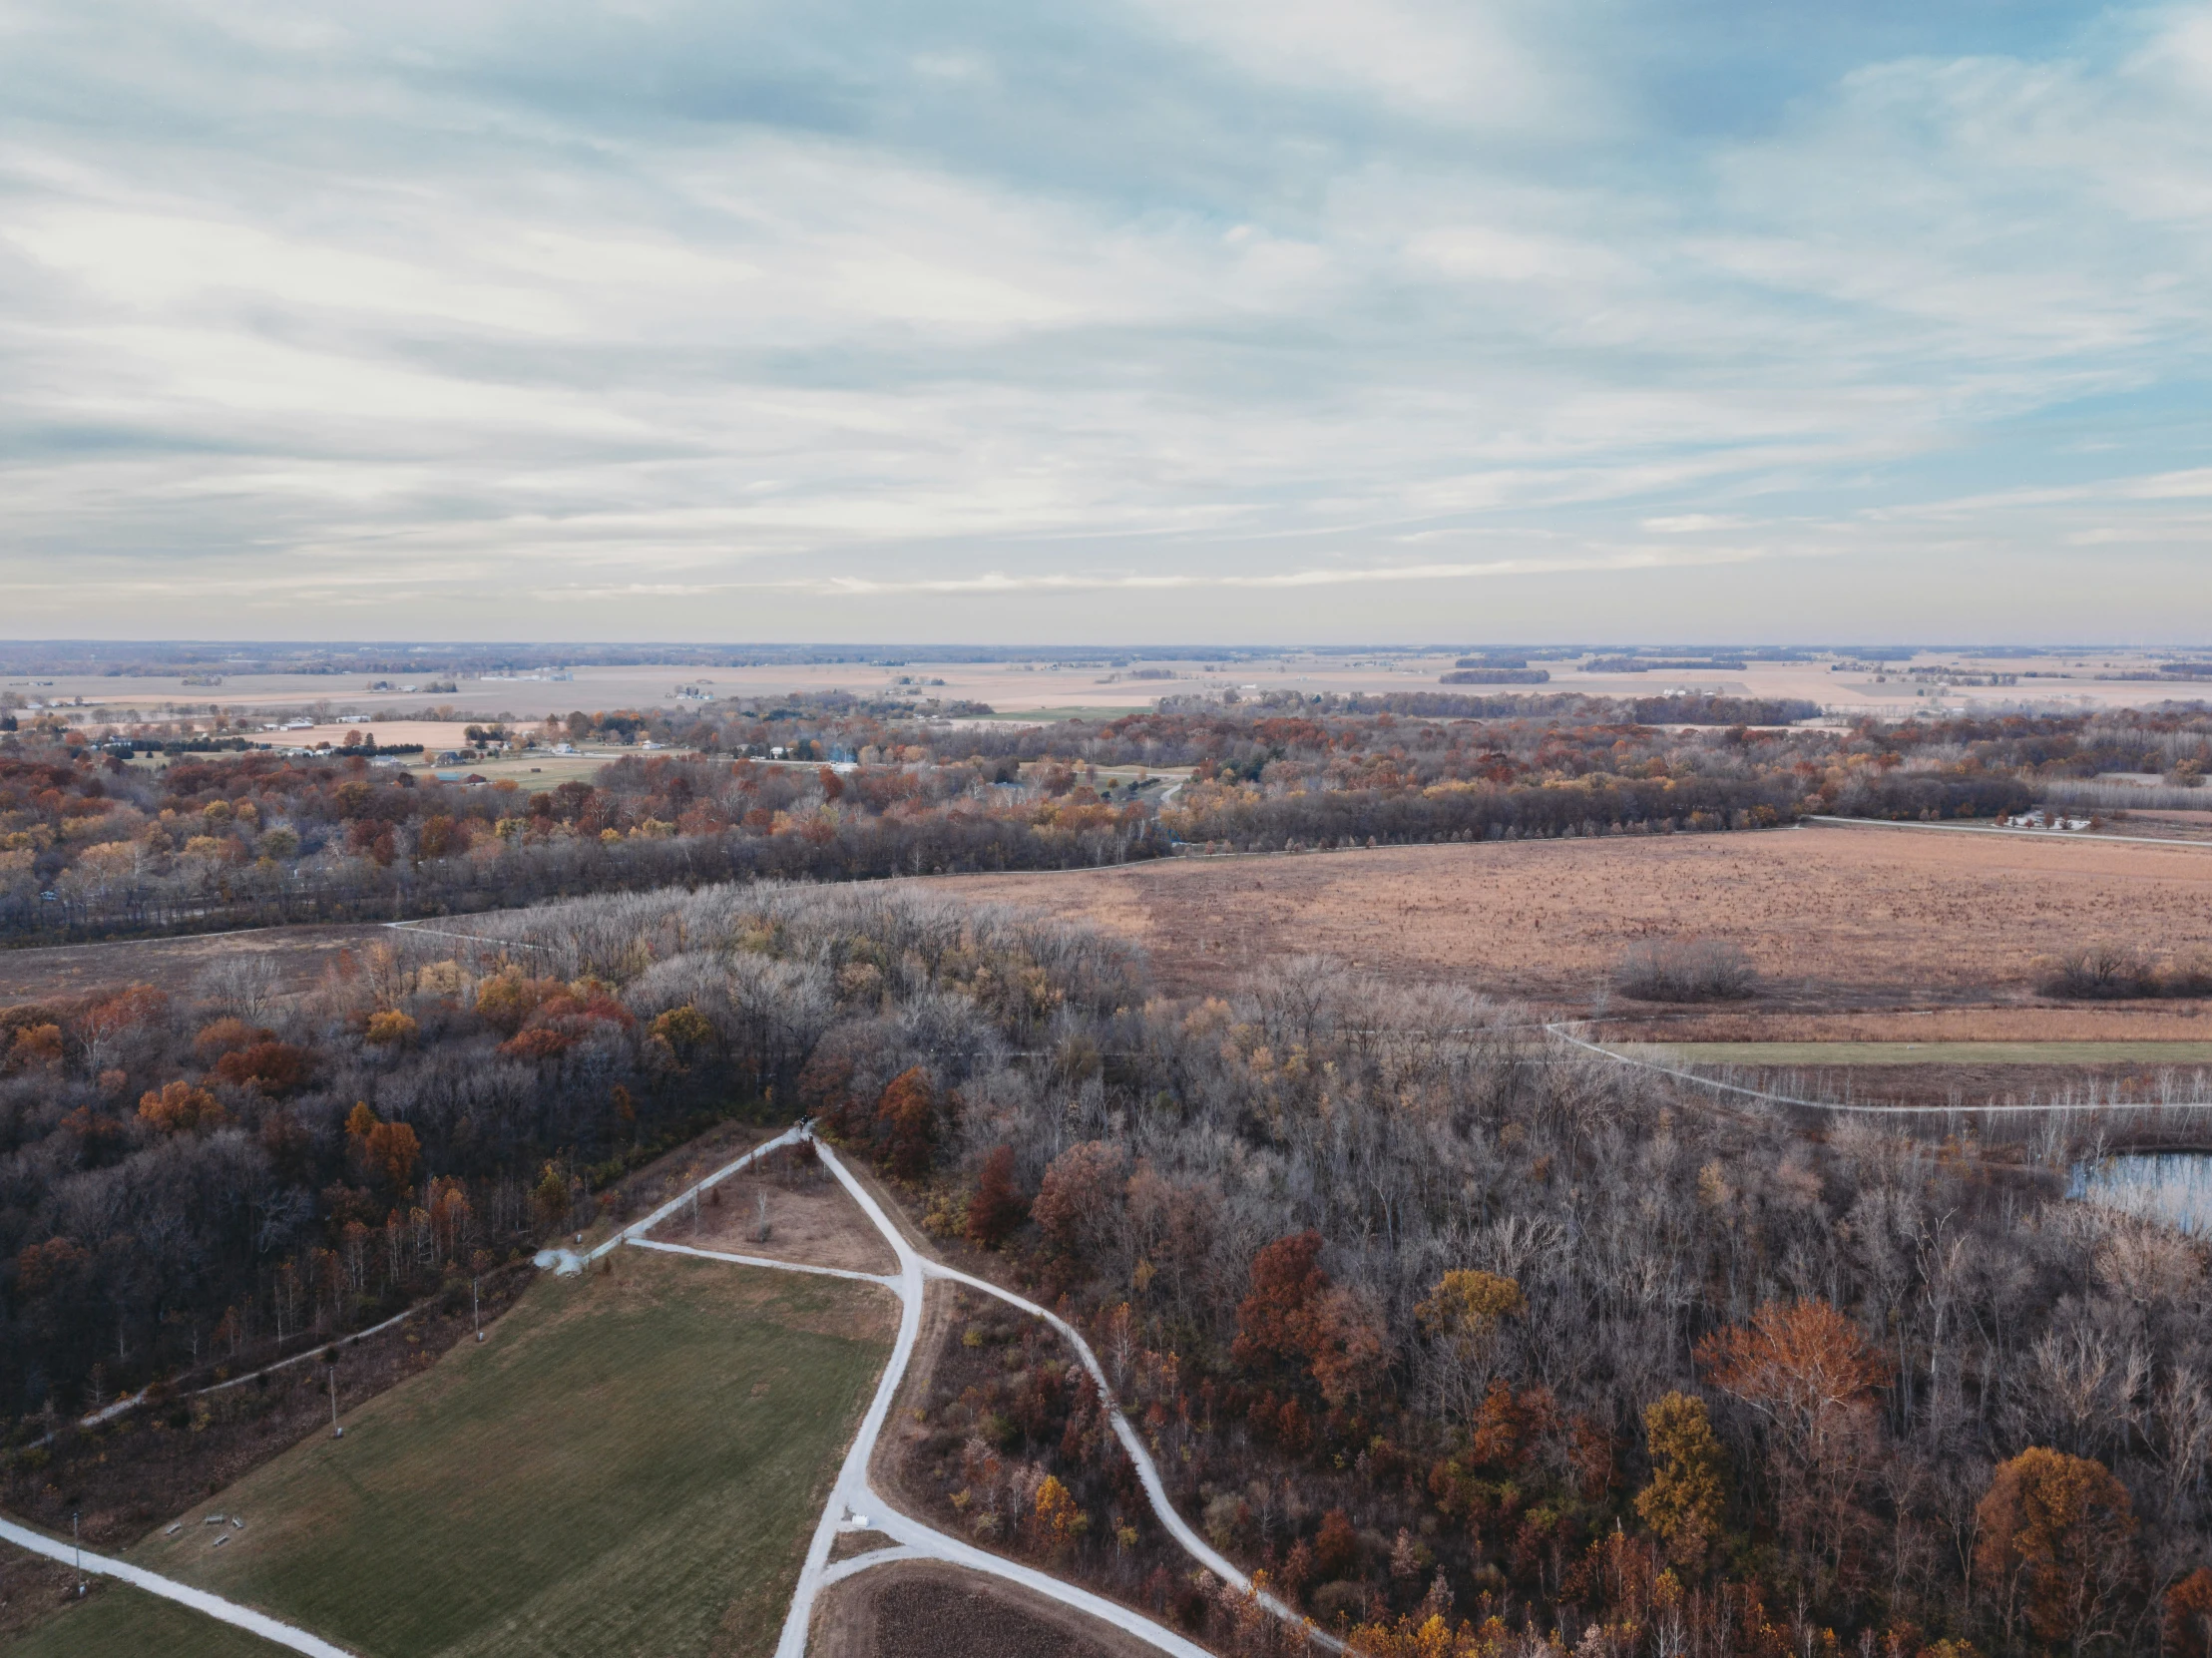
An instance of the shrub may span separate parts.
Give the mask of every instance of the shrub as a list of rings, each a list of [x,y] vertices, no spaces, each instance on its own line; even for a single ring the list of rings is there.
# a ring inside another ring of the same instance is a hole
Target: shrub
[[[368,1043],[377,1045],[412,1046],[419,1036],[419,1023],[411,1016],[401,1011],[387,1011],[373,1014],[367,1023],[365,1038]]]
[[[216,1062],[215,1073],[222,1081],[239,1086],[252,1085],[270,1097],[279,1097],[304,1085],[312,1072],[312,1055],[304,1048],[280,1041],[266,1040],[224,1054]]]
[[[1757,975],[1747,954],[1739,946],[1719,940],[1688,940],[1640,944],[1630,949],[1614,972],[1613,985],[1619,993],[1639,1000],[1676,1003],[1745,999],[1757,994]]]
[[[2075,1000],[2115,1000],[2166,997],[2186,998],[2203,996],[2212,991],[2212,970],[2200,961],[2156,964],[2134,951],[2107,943],[2076,948],[2038,962],[2038,989],[2042,995]]]
[[[969,1200],[966,1211],[965,1229],[969,1240],[986,1249],[996,1249],[1026,1217],[1028,1207],[1015,1182],[1013,1148],[1003,1144],[995,1148],[985,1160],[976,1192]]]

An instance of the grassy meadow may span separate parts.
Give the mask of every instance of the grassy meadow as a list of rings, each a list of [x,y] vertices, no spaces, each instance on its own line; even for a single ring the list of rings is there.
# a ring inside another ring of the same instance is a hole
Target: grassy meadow
[[[285,1658],[288,1650],[191,1609],[122,1584],[109,1583],[78,1604],[59,1609],[12,1642],[0,1646],[7,1658]]]
[[[738,1654],[770,1651],[820,1504],[887,1354],[895,1311],[890,1296],[861,1286],[624,1250],[615,1275],[540,1281],[480,1347],[465,1343],[430,1372],[373,1401],[347,1420],[344,1440],[314,1439],[291,1450],[194,1510],[241,1514],[247,1525],[218,1552],[198,1523],[137,1545],[134,1561],[264,1609],[374,1658]]]

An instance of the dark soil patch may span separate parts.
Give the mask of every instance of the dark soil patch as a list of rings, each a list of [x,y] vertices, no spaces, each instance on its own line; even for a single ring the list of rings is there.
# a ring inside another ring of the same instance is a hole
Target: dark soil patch
[[[968,1658],[1140,1658],[1157,1653],[1148,1643],[1012,1584],[935,1562],[897,1562],[865,1572],[832,1590],[819,1617],[811,1649],[823,1658],[942,1658],[949,1652]]]

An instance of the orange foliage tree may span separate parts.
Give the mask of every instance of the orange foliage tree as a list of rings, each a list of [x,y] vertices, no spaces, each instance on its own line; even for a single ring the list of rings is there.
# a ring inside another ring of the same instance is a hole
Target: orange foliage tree
[[[212,1093],[181,1079],[171,1081],[159,1090],[150,1090],[142,1095],[138,1108],[140,1117],[166,1132],[177,1132],[216,1127],[227,1120],[227,1114]]]
[[[406,1122],[380,1120],[365,1102],[358,1102],[346,1119],[346,1130],[356,1162],[368,1175],[380,1179],[395,1192],[407,1189],[421,1147],[414,1129]]]
[[[1856,1324],[1823,1300],[1807,1299],[1791,1303],[1768,1303],[1757,1311],[1749,1328],[1728,1328],[1704,1338],[1695,1353],[1714,1385],[1748,1406],[1768,1424],[1774,1488],[1782,1531],[1794,1542],[1843,1565],[1847,1541],[1865,1519],[1855,1498],[1879,1444],[1872,1405],[1875,1391],[1890,1380],[1889,1361],[1867,1341]]]
[[[1317,1263],[1322,1241],[1318,1233],[1310,1230],[1270,1242],[1253,1260],[1247,1295],[1239,1307],[1232,1357],[1243,1366],[1261,1365],[1272,1359],[1304,1366],[1329,1404],[1339,1406],[1358,1398],[1380,1378],[1391,1357],[1384,1325],[1372,1307],[1348,1290],[1333,1285]]]
[[[1011,1145],[1001,1144],[986,1157],[975,1192],[970,1198],[966,1213],[966,1234],[970,1241],[985,1249],[996,1249],[1022,1221],[1028,1210],[1014,1179],[1014,1153]]]
[[[419,1036],[419,1023],[411,1016],[396,1009],[371,1014],[365,1030],[365,1040],[372,1045],[412,1046]]]
[[[2165,1628],[2168,1651],[2176,1658],[2212,1658],[2212,1567],[2200,1567],[2169,1589],[2164,1599]]]
[[[1105,1140],[1082,1141],[1061,1153],[1047,1169],[1030,1213],[1047,1240],[1064,1251],[1075,1252],[1091,1242],[1116,1203],[1124,1183],[1126,1159],[1120,1147]]]
[[[918,1065],[894,1077],[885,1087],[877,1102],[876,1121],[885,1146],[885,1159],[892,1171],[904,1179],[919,1178],[929,1167],[936,1126],[936,1099],[927,1075]]]
[[[2040,1642],[2078,1652],[2087,1644],[2118,1635],[2117,1620],[2136,1569],[2132,1540],[2137,1524],[2125,1486],[2100,1462],[2045,1448],[2031,1448],[1998,1466],[1977,1510],[1979,1537],[1975,1557],[1977,1571],[2009,1639],[2023,1626]]]

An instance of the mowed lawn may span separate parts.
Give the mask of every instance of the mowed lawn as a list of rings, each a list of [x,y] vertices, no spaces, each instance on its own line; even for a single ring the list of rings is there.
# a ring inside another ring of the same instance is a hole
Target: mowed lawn
[[[220,1551],[198,1522],[171,1539],[158,1533],[130,1551],[133,1561],[259,1607],[374,1658],[737,1654],[771,1652],[813,1523],[890,1347],[896,1306],[881,1289],[623,1250],[616,1275],[540,1281],[480,1347],[465,1343],[431,1371],[377,1399],[347,1420],[345,1439],[307,1441],[193,1511],[241,1515],[246,1523]]]
[[[82,1602],[57,1611],[1,1650],[10,1658],[285,1658],[289,1650],[192,1610],[123,1584],[108,1584]]]
[[[2112,1040],[2069,1041],[1794,1042],[1707,1042],[1666,1044],[1658,1051],[1678,1062],[1750,1066],[1810,1068],[1853,1065],[2125,1064],[2188,1066],[2212,1064],[2212,1041]]]

